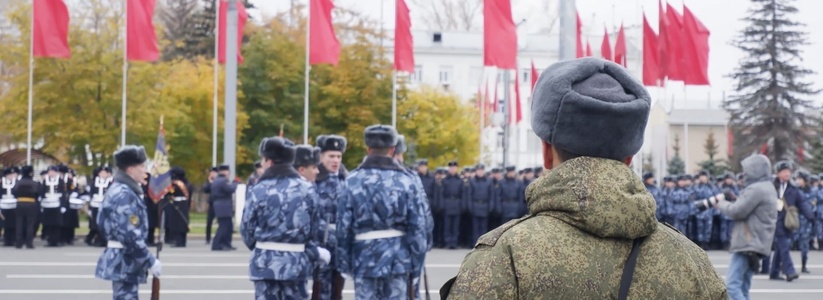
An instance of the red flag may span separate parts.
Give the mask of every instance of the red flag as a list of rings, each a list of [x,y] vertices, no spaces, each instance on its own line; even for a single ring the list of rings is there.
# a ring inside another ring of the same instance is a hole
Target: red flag
[[[218,49],[218,63],[225,63],[226,41],[227,33],[226,35],[228,7],[224,1],[218,1],[219,9],[219,16]],[[237,62],[241,64],[243,63],[244,59],[240,51],[241,47],[245,24],[246,24],[248,18],[248,14],[242,1],[236,0],[236,4],[238,16],[237,41]]]
[[[682,81],[684,77],[685,62],[683,58],[684,37],[683,32],[683,18],[671,5],[667,3],[667,7],[666,16],[668,25],[665,30],[666,40],[666,48],[668,51],[666,61],[667,59],[667,77],[671,80],[678,80]]]
[[[520,96],[519,79],[519,72],[516,71],[515,74],[514,91],[515,89],[515,103],[514,116],[513,121],[510,121],[510,123],[516,124],[520,122],[522,119],[522,105],[520,101],[521,100]]]
[[[585,55],[588,57],[591,57],[592,55],[592,53],[590,45],[588,40],[587,39],[586,46],[586,51]]]
[[[658,37],[653,30],[647,20],[644,13],[643,20],[643,84],[647,86],[658,86],[660,85],[658,65]]]
[[[62,0],[33,0],[33,9],[32,50],[34,57],[45,57],[70,58],[70,50],[68,44],[68,28],[70,19],[67,8]]]
[[[499,104],[498,89],[497,89],[499,82],[499,71],[496,75],[494,90],[494,97],[492,102],[493,104],[493,110],[494,112],[498,112],[499,108]]]
[[[326,63],[336,66],[338,64],[341,47],[334,30],[331,13],[334,6],[331,0],[310,0],[310,54],[309,61],[311,65],[317,64]]]
[[[626,67],[626,57],[627,51],[625,41],[624,29],[622,23],[616,39],[614,54],[614,60],[616,63]]]
[[[658,37],[658,77],[661,83],[661,86],[664,86],[668,71],[669,58],[670,54],[668,50],[668,35],[666,34],[669,24],[667,15],[663,8],[662,0],[659,3],[659,17],[658,28],[659,32]]]
[[[601,44],[601,55],[604,59],[609,60],[613,59],[612,58],[611,51],[611,47],[609,37],[609,35],[606,29],[604,29],[604,36],[603,40]]]
[[[536,69],[533,61],[532,60],[531,67],[531,91],[533,92],[535,86],[539,77],[539,75]]]
[[[152,20],[155,8],[155,0],[128,0],[127,5],[127,59],[131,61],[156,61],[159,57],[160,53],[158,47],[154,24]]]
[[[517,38],[516,27],[513,21],[510,2],[509,0],[484,0],[484,66],[495,66],[501,69],[517,69],[516,63],[517,47]]]
[[[582,22],[578,11],[576,22],[577,22],[576,27],[576,58],[579,58],[584,57],[584,50],[582,44],[582,32],[581,34],[582,28]]]
[[[396,0],[396,19],[394,49],[394,70],[401,71],[414,72],[413,38],[411,32],[411,20],[409,10],[404,0]]]
[[[709,44],[709,38],[710,32],[692,13],[685,5],[683,15],[685,44],[683,50],[684,61],[688,63],[682,65],[685,67],[683,74],[684,76],[684,84],[689,85],[709,85],[708,70]]]

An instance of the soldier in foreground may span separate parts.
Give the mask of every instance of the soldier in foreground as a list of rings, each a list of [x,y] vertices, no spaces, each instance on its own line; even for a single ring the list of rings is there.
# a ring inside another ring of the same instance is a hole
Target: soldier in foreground
[[[145,242],[147,237],[148,223],[147,214],[140,184],[145,179],[146,169],[145,164],[147,157],[144,148],[131,145],[126,145],[113,154],[115,163],[118,169],[115,173],[113,182],[106,194],[100,209],[97,221],[98,229],[108,242],[98,261],[95,273],[96,278],[112,281],[113,299],[122,300],[138,299],[138,284],[146,282],[147,270],[155,277],[161,277],[162,264],[149,250]]]
[[[365,142],[368,148],[368,154],[363,162],[347,179],[347,187],[340,201],[337,213],[337,240],[338,268],[340,272],[354,278],[355,299],[405,299],[414,298],[411,281],[416,274],[420,274],[427,249],[427,224],[421,205],[425,197],[416,179],[392,158],[399,138],[397,132],[392,126],[373,125],[365,128]]]
[[[320,237],[324,243],[323,247],[327,248],[332,254],[331,263],[326,266],[322,266],[318,275],[321,291],[317,299],[342,299],[342,290],[345,282],[341,274],[333,267],[337,264],[336,249],[337,240],[335,234],[337,222],[336,218],[339,200],[345,189],[347,172],[342,165],[342,158],[347,148],[347,138],[336,135],[321,135],[317,137],[316,146],[320,148],[320,163],[316,180],[316,184],[318,215],[322,223],[319,232],[324,233]]]
[[[289,140],[279,137],[273,137],[262,140],[259,150],[262,159],[261,164],[265,170],[248,194],[240,229],[243,240],[247,247],[253,251],[249,268],[250,278],[254,283],[256,300],[282,299],[308,299],[307,282],[317,263],[326,264],[330,261],[330,252],[316,244],[320,224],[316,209],[317,196],[314,185],[302,178],[292,165],[295,159],[295,145]]]
[[[633,299],[727,299],[724,283],[713,267],[705,252],[680,233],[656,220],[654,199],[645,189],[641,180],[628,166],[641,146],[650,108],[650,98],[644,87],[621,66],[601,59],[585,58],[555,63],[538,78],[532,104],[532,127],[543,143],[543,162],[548,171],[532,183],[525,192],[530,214],[522,218],[513,220],[482,236],[471,253],[467,255],[451,288],[448,284],[440,291],[451,299],[623,299],[629,296]]]

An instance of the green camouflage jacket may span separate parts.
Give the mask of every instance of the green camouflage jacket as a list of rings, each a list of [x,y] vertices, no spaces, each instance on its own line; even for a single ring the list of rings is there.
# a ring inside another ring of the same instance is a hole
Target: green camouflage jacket
[[[657,221],[655,217],[656,204],[638,177],[624,163],[606,159],[582,157],[567,161],[532,183],[525,191],[530,215],[507,223],[481,237],[474,248],[464,259],[448,299],[616,299],[624,266],[635,238],[647,237],[641,246],[628,299],[727,299],[724,282],[714,269],[706,253],[677,231]]]

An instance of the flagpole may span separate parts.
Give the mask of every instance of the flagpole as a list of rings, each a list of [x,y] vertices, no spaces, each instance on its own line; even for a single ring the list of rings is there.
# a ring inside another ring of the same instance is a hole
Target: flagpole
[[[311,1],[308,1],[307,8],[308,8],[307,21],[305,60],[304,83],[304,113],[303,136],[303,143],[308,143],[309,121],[309,89],[310,61],[310,36],[311,22],[310,24],[311,16]]]
[[[397,73],[394,69],[392,72],[392,127],[398,128],[397,127]]]
[[[478,101],[478,105],[480,108],[480,124],[479,129],[480,127],[479,144],[479,152],[480,162],[485,162],[483,142],[484,138],[485,118],[485,107],[487,104],[485,98],[486,94],[481,97],[480,92],[480,88],[478,88],[478,93],[477,97]],[[485,66],[484,69],[482,79],[486,77],[485,70]],[[487,86],[486,89],[487,91]]]
[[[126,131],[127,97],[128,61],[127,59],[128,49],[128,25],[127,27],[128,21],[128,0],[124,0],[123,3],[124,18],[123,35],[124,46],[123,51],[123,67],[122,90],[122,95],[121,128],[121,147],[125,146],[126,142]]]
[[[33,101],[33,79],[34,57],[33,47],[34,45],[34,1],[32,1],[32,5],[30,25],[30,46],[28,90],[28,104],[27,127],[27,152],[26,157],[27,165],[31,165],[32,135]]]
[[[218,142],[217,138],[218,134],[218,108],[219,94],[218,96],[219,88],[219,59],[218,61],[219,53],[219,10],[221,1],[215,1],[215,35],[214,58],[213,83],[213,115],[212,122],[213,120],[212,145],[212,166],[217,166],[217,148]]]

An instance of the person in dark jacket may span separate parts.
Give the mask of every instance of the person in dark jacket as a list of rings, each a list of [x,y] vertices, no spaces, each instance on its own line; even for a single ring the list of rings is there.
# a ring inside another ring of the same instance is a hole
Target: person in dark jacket
[[[39,183],[33,180],[33,168],[30,166],[25,166],[20,169],[22,177],[17,183],[13,189],[12,193],[18,201],[16,211],[16,241],[15,246],[18,250],[25,244],[26,248],[33,249],[33,241],[35,230],[35,223],[40,211],[40,207],[37,199],[41,193],[41,188]]]
[[[165,195],[164,212],[164,218],[167,235],[164,242],[169,243],[173,243],[173,247],[186,247],[187,241],[187,234],[189,231],[189,215],[191,203],[191,195],[190,193],[191,187],[186,178],[185,171],[179,167],[173,167],[170,171],[172,182],[170,191]]]
[[[790,182],[794,167],[792,163],[788,161],[781,161],[776,164],[775,169],[778,177],[774,180],[774,184],[777,191],[778,211],[778,216],[774,239],[775,249],[770,268],[770,279],[775,280],[783,280],[784,278],[780,276],[781,272],[786,275],[785,280],[790,282],[800,277],[795,270],[791,257],[789,253],[793,231],[788,230],[785,226],[786,211],[792,206],[797,207],[799,214],[804,216],[808,219],[812,219],[814,216],[810,203],[803,201],[801,192],[795,185]]]
[[[207,181],[202,188],[203,193],[209,194],[207,201],[208,205],[206,221],[206,243],[207,245],[211,243],[211,239],[212,225],[215,218],[214,208],[213,202],[213,198],[211,194],[211,185],[214,180],[217,176],[218,171],[216,166],[210,169],[208,174]]]
[[[230,171],[230,167],[224,164],[218,167],[218,174],[212,183],[210,189],[214,207],[215,215],[218,221],[218,227],[212,245],[212,251],[221,251],[236,250],[231,244],[233,228],[232,218],[234,214],[233,201],[233,196],[237,186],[237,181],[233,182],[229,180]]]

